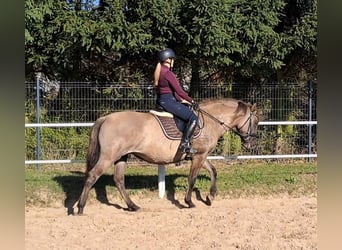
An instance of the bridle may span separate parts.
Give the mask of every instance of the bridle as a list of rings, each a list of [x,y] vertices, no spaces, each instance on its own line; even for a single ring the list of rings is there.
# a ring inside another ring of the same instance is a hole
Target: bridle
[[[238,133],[242,139],[246,141],[250,139],[250,137],[254,137],[257,138],[258,136],[257,134],[251,133],[252,121],[252,116],[257,116],[252,112],[250,110],[250,114],[248,118],[247,119],[240,128],[237,128]],[[241,128],[245,126],[247,122],[249,122],[248,129],[247,128],[247,133],[245,134],[243,134],[239,132]]]
[[[256,116],[257,115],[250,111],[250,114],[246,121],[243,124],[243,125],[236,129],[228,125],[224,122],[215,117],[207,112],[200,108],[198,108],[198,112],[199,112],[206,115],[213,120],[223,126],[226,131],[231,131],[236,134],[238,135],[245,141],[249,140],[252,136],[253,137],[257,138],[258,136],[257,134],[251,133],[252,120],[252,116]],[[247,123],[249,123],[247,131],[247,133],[242,133],[241,134],[240,129],[244,127]]]

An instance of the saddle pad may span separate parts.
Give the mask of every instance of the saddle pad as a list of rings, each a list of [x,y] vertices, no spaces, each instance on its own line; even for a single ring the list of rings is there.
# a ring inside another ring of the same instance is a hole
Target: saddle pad
[[[169,117],[173,117],[173,114],[168,112],[164,111],[150,110],[149,112],[157,116]]]
[[[156,119],[160,125],[162,129],[163,132],[168,139],[174,140],[178,140],[182,139],[182,135],[183,135],[182,131],[179,130],[175,122],[174,118],[165,116],[158,116],[154,114],[152,114]],[[200,135],[201,131],[197,125],[196,127],[193,136],[193,138],[197,138]]]

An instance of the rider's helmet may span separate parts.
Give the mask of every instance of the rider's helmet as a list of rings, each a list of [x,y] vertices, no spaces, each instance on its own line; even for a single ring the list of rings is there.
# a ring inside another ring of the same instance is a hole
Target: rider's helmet
[[[175,58],[175,54],[173,50],[169,48],[168,47],[167,49],[160,51],[158,55],[158,58],[160,62],[164,62],[165,61],[169,58]]]

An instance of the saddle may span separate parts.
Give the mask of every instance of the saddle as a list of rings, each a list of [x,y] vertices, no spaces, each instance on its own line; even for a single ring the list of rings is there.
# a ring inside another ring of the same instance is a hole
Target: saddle
[[[165,111],[158,108],[149,111],[155,118],[158,122],[164,134],[168,139],[173,140],[181,140],[183,135],[183,132],[186,126],[186,122],[170,113]],[[194,132],[193,137],[193,138],[197,138],[201,133],[202,130],[200,129],[198,125],[197,125]]]

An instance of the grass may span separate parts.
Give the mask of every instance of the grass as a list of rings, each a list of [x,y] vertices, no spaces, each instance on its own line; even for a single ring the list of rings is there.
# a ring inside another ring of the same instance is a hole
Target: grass
[[[224,198],[255,197],[256,196],[271,196],[285,193],[291,196],[296,197],[304,195],[317,196],[317,164],[304,162],[280,163],[251,162],[247,163],[227,164],[213,161],[218,173],[217,184],[218,196]],[[64,203],[65,206],[76,201],[81,193],[84,181],[84,166],[75,166],[70,164],[61,166],[51,165],[41,166],[41,170],[37,170],[34,166],[27,166],[25,170],[25,183],[26,205],[45,206],[59,206]],[[130,195],[137,195],[143,197],[158,195],[158,178],[157,167],[148,165],[139,166],[136,164],[130,164],[127,169],[125,178],[126,188]],[[178,193],[185,193],[188,185],[187,180],[189,169],[189,164],[185,163],[181,166],[176,168],[173,164],[166,166],[166,191],[168,197]],[[113,168],[110,168],[97,182],[89,194],[88,203],[98,200],[102,202],[107,202],[114,196],[120,196],[113,181]],[[195,184],[195,188],[205,197],[209,190],[210,186],[210,179],[206,169],[201,169]]]

